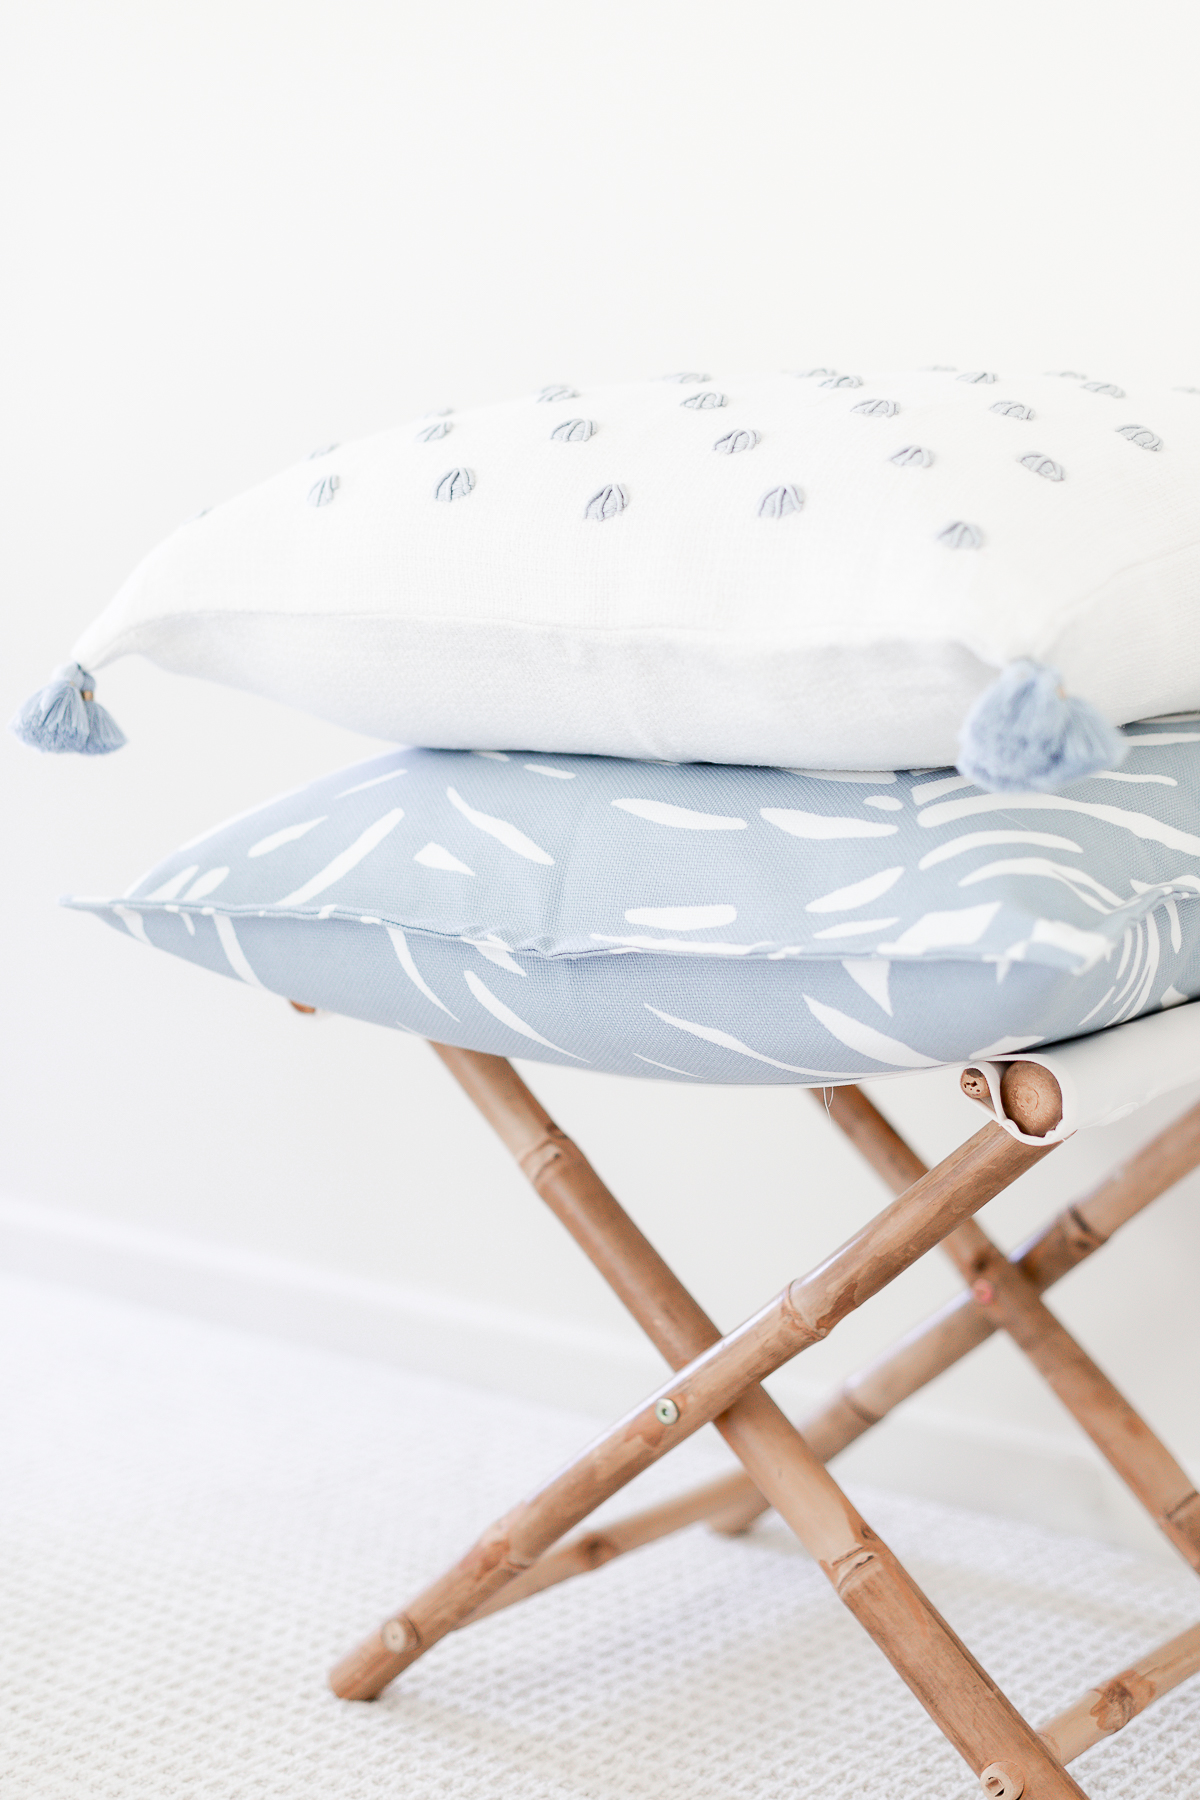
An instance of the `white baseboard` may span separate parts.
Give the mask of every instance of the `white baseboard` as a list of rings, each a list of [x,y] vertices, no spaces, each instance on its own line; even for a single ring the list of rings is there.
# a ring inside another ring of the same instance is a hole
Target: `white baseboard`
[[[129,1227],[26,1202],[0,1200],[0,1268],[213,1322],[394,1365],[608,1418],[622,1411],[661,1380],[664,1367],[654,1351],[639,1339],[324,1270],[263,1255]],[[984,1421],[976,1424],[923,1404],[918,1398],[851,1447],[837,1462],[841,1477],[1091,1536],[1170,1558],[1161,1539],[1086,1441]],[[794,1364],[768,1383],[783,1406],[800,1418],[822,1395]]]

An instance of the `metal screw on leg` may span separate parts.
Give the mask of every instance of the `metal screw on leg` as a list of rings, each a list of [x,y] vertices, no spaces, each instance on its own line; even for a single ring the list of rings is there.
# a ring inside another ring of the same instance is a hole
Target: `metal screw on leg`
[[[657,1401],[654,1409],[656,1420],[665,1425],[674,1425],[680,1417],[678,1405],[668,1397]]]
[[[1019,1800],[1024,1791],[1024,1775],[1014,1764],[1003,1762],[994,1762],[982,1770],[979,1777],[981,1788],[990,1800]]]

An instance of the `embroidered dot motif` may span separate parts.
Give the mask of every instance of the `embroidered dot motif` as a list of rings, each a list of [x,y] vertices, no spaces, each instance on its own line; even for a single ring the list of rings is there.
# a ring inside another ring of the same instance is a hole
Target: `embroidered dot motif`
[[[937,541],[952,549],[973,549],[981,547],[983,542],[983,534],[977,526],[963,521],[955,521],[943,529],[938,535]]]
[[[750,429],[738,429],[725,434],[714,443],[713,448],[717,453],[729,455],[751,450],[760,442],[760,433]]]
[[[1062,465],[1039,453],[1029,453],[1018,458],[1019,463],[1028,470],[1055,482],[1061,482],[1066,475]]]
[[[1132,424],[1118,428],[1118,434],[1137,446],[1150,451],[1160,451],[1164,445],[1162,439],[1149,429],[1139,425]]]
[[[309,453],[308,460],[315,460],[330,454],[339,447],[337,443],[332,443],[316,449]]]
[[[759,518],[781,519],[799,514],[805,506],[805,494],[796,484],[782,483],[764,492],[755,509]],[[619,483],[607,483],[588,499],[583,516],[588,521],[607,522],[629,506],[629,491]],[[936,541],[951,549],[978,549],[986,542],[982,527],[969,521],[956,519],[936,533]],[[448,502],[468,496],[475,487],[474,471],[461,467],[446,471],[433,492],[437,501]],[[714,453],[733,456],[754,448],[762,441],[760,432],[747,427],[727,431],[712,444]],[[1064,466],[1043,452],[1028,452],[1015,458],[1023,468],[1054,484],[1066,479]],[[568,418],[557,424],[549,434],[552,441],[574,443],[587,442],[599,429],[595,419]],[[862,388],[863,378],[823,368],[792,372],[795,379],[811,379],[830,389]],[[907,444],[890,453],[888,460],[898,467],[929,468],[935,461],[934,451],[921,444]],[[854,403],[849,410],[865,417],[893,418],[903,410],[898,401],[874,396]],[[439,442],[453,430],[448,408],[426,416],[430,422],[416,430],[417,443]],[[695,411],[721,409],[729,403],[727,394],[712,388],[703,388],[682,398],[679,405]],[[1130,423],[1117,428],[1117,433],[1138,447],[1155,453],[1163,448],[1163,440],[1149,427]],[[1089,381],[1078,371],[1056,371],[1052,377],[1081,383],[1084,391],[1113,398],[1125,398],[1125,391],[1111,382]],[[307,501],[315,507],[330,505],[341,486],[340,476],[331,473],[308,490]],[[988,408],[996,415],[1028,423],[1036,417],[1033,407],[1016,400],[998,400]],[[936,370],[956,374],[956,380],[972,386],[994,384],[1001,378],[992,371],[957,372],[947,365],[933,365]],[[543,388],[535,397],[538,403],[577,397],[579,390],[560,384]],[[660,380],[680,386],[710,382],[708,374],[690,371],[661,376]],[[333,443],[311,453],[312,459],[328,455],[339,447]],[[1180,387],[1175,392],[1200,395],[1200,387]]]
[[[804,496],[799,488],[791,484],[786,484],[770,489],[760,500],[757,511],[759,518],[781,519],[799,513],[804,506]]]
[[[475,484],[474,473],[468,468],[456,468],[450,470],[441,478],[436,487],[434,496],[436,500],[448,503],[462,498],[470,494]]]
[[[340,486],[340,477],[334,473],[323,478],[309,489],[307,496],[308,504],[314,507],[323,507],[332,503]]]
[[[595,421],[587,419],[569,419],[556,426],[551,433],[551,440],[572,443],[587,441],[597,430]]]
[[[599,522],[605,522],[615,517],[629,505],[629,494],[623,486],[616,484],[610,484],[602,488],[592,496],[585,507],[584,519]]]
[[[1050,371],[1046,372],[1048,377],[1082,382],[1086,380],[1086,376],[1082,372],[1066,370],[1068,371]]]

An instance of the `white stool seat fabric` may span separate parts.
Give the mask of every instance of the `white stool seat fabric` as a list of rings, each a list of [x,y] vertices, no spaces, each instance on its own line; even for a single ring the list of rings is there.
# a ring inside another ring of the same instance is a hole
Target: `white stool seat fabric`
[[[1112,1123],[1134,1112],[1157,1097],[1200,1082],[1200,1005],[1193,1002],[1131,1021],[1117,1028],[1043,1050],[1022,1051],[1021,1061],[1035,1062],[1053,1073],[1063,1095],[1061,1124],[1040,1137],[1028,1137],[1005,1112],[1000,1086],[1004,1063],[998,1060],[982,1063],[998,1120],[1011,1135],[1027,1143],[1057,1142],[1081,1129]]]

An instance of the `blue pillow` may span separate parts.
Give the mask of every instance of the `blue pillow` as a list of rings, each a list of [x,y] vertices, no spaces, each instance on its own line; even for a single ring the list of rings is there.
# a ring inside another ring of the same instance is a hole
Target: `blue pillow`
[[[1126,766],[1055,793],[987,794],[953,771],[837,774],[703,764],[671,765],[602,758],[419,750],[392,751],[276,799],[174,852],[119,899],[69,899],[145,943],[294,1000],[481,1050],[629,1074],[730,1082],[830,1082],[981,1058],[1088,1033],[1200,994],[1200,714],[1132,726]]]

